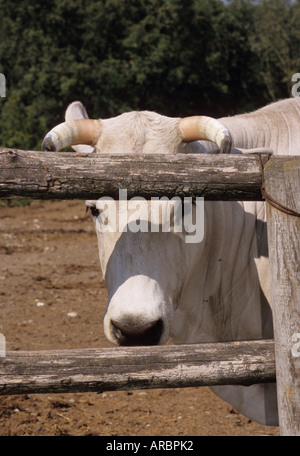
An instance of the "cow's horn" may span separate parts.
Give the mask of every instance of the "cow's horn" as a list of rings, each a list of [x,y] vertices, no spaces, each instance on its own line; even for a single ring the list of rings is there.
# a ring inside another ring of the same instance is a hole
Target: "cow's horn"
[[[57,151],[69,146],[81,144],[90,145],[95,145],[101,133],[101,120],[87,119],[81,119],[79,120],[73,120],[61,123],[48,132],[44,139],[42,146],[42,151]]]
[[[230,133],[224,125],[219,121],[213,118],[205,116],[193,116],[189,117],[183,118],[179,120],[179,128],[182,135],[183,141],[187,142],[199,140],[208,140],[213,142],[217,144],[220,149],[220,153],[230,153],[232,145],[232,139]]]

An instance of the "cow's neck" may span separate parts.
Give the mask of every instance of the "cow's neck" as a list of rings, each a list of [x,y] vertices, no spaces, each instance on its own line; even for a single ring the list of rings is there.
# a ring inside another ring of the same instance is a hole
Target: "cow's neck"
[[[253,339],[272,336],[272,328],[265,328],[266,314],[270,311],[259,284],[257,265],[258,256],[265,260],[263,256],[267,252],[259,252],[257,236],[257,225],[255,213],[257,203],[219,202],[207,202],[205,206],[205,234],[204,245],[198,246],[199,252],[198,259],[188,273],[175,314],[174,337],[174,343],[206,342],[215,341],[238,340],[246,337]],[[253,319],[253,324],[248,323]]]

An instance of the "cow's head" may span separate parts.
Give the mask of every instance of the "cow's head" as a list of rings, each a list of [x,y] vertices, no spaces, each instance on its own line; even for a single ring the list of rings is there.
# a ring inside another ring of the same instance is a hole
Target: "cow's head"
[[[134,214],[128,214],[128,205],[124,207],[124,202],[117,202],[111,210],[118,212],[118,219],[126,222],[110,229],[115,217],[106,212],[110,202],[105,207],[105,200],[87,202],[93,216],[97,231],[101,267],[107,286],[109,297],[104,323],[106,337],[112,342],[121,345],[151,345],[165,343],[171,332],[174,311],[187,275],[195,260],[196,250],[194,246],[185,242],[185,233],[169,230],[164,233],[160,226],[164,223],[162,214],[156,222],[157,229],[136,230],[136,220]],[[215,142],[222,152],[229,152],[231,147],[231,138],[229,132],[219,121],[208,117],[198,116],[180,119],[170,118],[146,111],[126,113],[112,119],[98,120],[85,119],[68,121],[57,126],[46,135],[43,144],[43,150],[56,150],[76,144],[93,145],[98,153],[175,153],[185,151],[188,141],[207,140]],[[149,203],[139,209],[139,224],[149,223]],[[164,210],[168,215],[173,211],[173,219],[179,216],[174,208],[168,211],[170,202],[165,202]],[[126,218],[121,215],[126,211]]]
[[[187,117],[182,119],[163,116],[153,112],[143,111],[125,113],[111,119],[85,119],[71,120],[58,125],[49,132],[44,139],[42,148],[46,151],[56,151],[72,145],[83,144],[95,146],[97,153],[156,153],[174,153],[183,152],[187,143],[198,140],[207,140],[216,143],[222,153],[229,153],[231,149],[231,137],[229,131],[218,120],[205,116],[199,116]]]

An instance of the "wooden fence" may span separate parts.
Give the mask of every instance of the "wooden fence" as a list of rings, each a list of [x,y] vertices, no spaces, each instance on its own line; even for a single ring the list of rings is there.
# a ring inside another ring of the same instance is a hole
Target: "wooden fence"
[[[98,391],[121,389],[131,389],[196,386],[230,384],[250,384],[264,382],[277,382],[280,429],[282,435],[300,435],[300,193],[300,157],[257,155],[126,155],[77,156],[69,153],[48,153],[7,149],[0,149],[0,197],[7,198],[13,195],[45,199],[96,199],[102,196],[119,197],[119,188],[126,188],[128,197],[141,196],[148,199],[154,196],[202,196],[207,200],[262,200],[262,185],[267,204],[268,240],[272,285],[272,303],[275,341],[260,341],[139,348],[126,348],[30,352],[7,352],[5,357],[0,358],[0,394],[45,392]]]

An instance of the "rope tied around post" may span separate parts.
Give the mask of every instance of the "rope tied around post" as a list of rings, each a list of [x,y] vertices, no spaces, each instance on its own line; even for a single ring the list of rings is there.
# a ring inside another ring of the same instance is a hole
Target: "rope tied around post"
[[[299,217],[300,217],[300,213],[292,209],[287,207],[276,200],[267,192],[265,187],[264,170],[264,166],[262,160],[262,154],[259,154],[261,170],[262,178],[262,184],[261,189],[262,197],[273,207],[282,212],[292,216]],[[270,158],[272,154],[268,154],[267,162]]]

